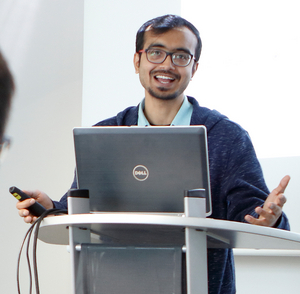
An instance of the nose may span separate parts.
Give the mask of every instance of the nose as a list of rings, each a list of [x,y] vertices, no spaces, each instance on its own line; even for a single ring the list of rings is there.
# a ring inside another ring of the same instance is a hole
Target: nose
[[[175,66],[172,60],[172,57],[170,53],[168,56],[167,54],[167,56],[163,63],[161,63],[161,67],[162,66],[165,68],[170,68],[175,69]]]

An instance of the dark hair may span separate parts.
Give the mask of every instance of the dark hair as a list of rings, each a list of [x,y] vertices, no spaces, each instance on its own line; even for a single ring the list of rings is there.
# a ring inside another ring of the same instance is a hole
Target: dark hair
[[[182,27],[186,27],[193,32],[197,39],[197,44],[194,58],[198,61],[200,57],[202,46],[202,44],[199,32],[194,25],[189,22],[183,18],[179,16],[175,15],[164,15],[150,20],[143,24],[138,31],[136,37],[136,53],[143,49],[144,43],[145,42],[144,37],[145,32],[147,28],[151,27],[151,31],[155,34],[161,34],[166,32],[174,28]]]
[[[0,51],[0,143],[1,143],[3,136],[6,123],[11,104],[11,100],[15,87],[13,78],[6,62],[3,56]]]

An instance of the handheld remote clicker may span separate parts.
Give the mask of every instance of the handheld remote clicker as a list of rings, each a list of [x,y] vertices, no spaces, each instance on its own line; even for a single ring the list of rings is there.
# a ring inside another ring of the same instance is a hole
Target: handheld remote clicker
[[[21,201],[31,198],[30,196],[29,196],[18,188],[14,186],[13,186],[9,188],[9,192],[18,200]],[[39,217],[42,213],[46,211],[46,210],[42,205],[37,202],[34,203],[34,204],[29,207],[28,208],[29,212],[35,216]]]

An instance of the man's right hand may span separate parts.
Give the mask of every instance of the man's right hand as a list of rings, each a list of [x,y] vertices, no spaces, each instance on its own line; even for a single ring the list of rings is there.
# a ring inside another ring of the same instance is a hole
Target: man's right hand
[[[24,190],[22,191],[28,195],[28,196],[32,197],[31,199],[27,199],[23,201],[19,202],[20,201],[17,202],[16,207],[19,211],[19,215],[25,219],[23,220],[27,223],[33,223],[37,218],[38,217],[32,215],[27,208],[33,204],[37,201],[39,203],[47,209],[49,209],[53,208],[53,203],[49,196],[45,193],[41,191],[37,190],[31,190],[33,191],[28,190]]]

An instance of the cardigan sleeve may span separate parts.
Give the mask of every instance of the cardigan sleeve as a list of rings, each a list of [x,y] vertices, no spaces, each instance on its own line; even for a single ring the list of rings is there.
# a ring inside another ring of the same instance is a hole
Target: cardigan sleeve
[[[60,201],[53,201],[54,207],[60,209],[66,209],[68,208],[67,201],[67,192],[61,197]],[[77,179],[76,172],[75,170],[74,178],[73,182],[70,188],[71,189],[77,189],[78,185],[77,187]]]
[[[230,220],[245,222],[244,217],[248,214],[258,218],[258,216],[255,211],[256,206],[262,206],[269,194],[269,191],[265,183],[262,170],[249,136],[247,132],[243,131],[234,140],[231,145],[224,176],[224,193],[226,193],[227,203],[227,218]],[[284,212],[276,224],[277,228],[285,229],[289,230],[289,224],[286,216]]]

